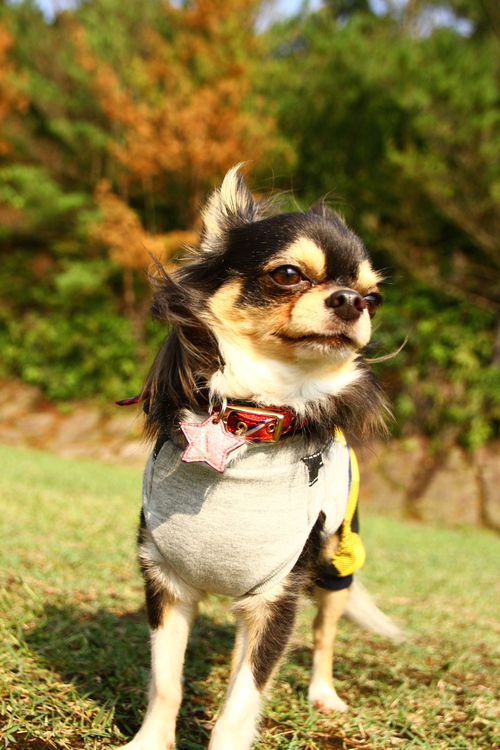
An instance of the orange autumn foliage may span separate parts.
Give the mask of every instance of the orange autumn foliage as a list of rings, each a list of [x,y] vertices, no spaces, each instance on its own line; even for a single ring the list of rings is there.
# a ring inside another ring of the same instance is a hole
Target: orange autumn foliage
[[[15,69],[9,58],[9,53],[13,43],[12,35],[4,23],[0,22],[0,125],[2,125],[8,116],[13,112],[25,111],[28,101],[27,97],[21,92],[13,80]],[[0,153],[5,153],[9,151],[9,144],[5,137],[0,136]]]
[[[109,181],[103,179],[99,184],[96,191],[96,202],[100,209],[101,215],[100,220],[92,225],[89,230],[91,241],[106,246],[109,250],[110,258],[126,269],[137,270],[146,270],[151,264],[153,255],[161,259],[164,265],[168,266],[171,259],[183,244],[195,244],[199,238],[197,232],[179,230],[163,234],[149,234],[144,228],[137,213],[113,192]]]
[[[261,4],[260,0],[195,0],[179,8],[165,1],[162,6],[170,33],[168,38],[157,29],[146,25],[140,31],[142,44],[126,69],[115,67],[92,51],[87,34],[82,26],[74,24],[72,34],[80,65],[88,72],[91,88],[105,114],[113,124],[113,136],[109,138],[108,151],[121,167],[120,178],[121,191],[125,192],[132,186],[153,178],[155,191],[168,190],[172,181],[186,185],[188,196],[188,223],[192,222],[202,195],[235,163],[242,160],[261,160],[275,138],[275,122],[264,112],[261,102],[250,96],[249,67],[259,53],[254,26],[256,12]]]

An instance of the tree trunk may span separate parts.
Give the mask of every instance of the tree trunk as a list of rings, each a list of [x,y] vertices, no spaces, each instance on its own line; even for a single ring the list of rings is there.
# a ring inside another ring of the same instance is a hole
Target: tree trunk
[[[500,318],[499,316],[497,323],[496,336],[493,351],[492,360],[492,364],[496,366],[500,366]]]

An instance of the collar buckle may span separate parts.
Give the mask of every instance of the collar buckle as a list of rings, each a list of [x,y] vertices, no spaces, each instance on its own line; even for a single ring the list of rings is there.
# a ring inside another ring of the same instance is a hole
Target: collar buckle
[[[278,442],[282,433],[285,421],[285,415],[279,412],[253,407],[241,406],[224,401],[221,407],[218,418],[223,422],[226,431],[237,434],[248,439],[258,439],[264,442]],[[229,423],[230,417],[233,417],[230,425]],[[245,419],[246,414],[249,418]],[[232,424],[236,420],[236,424]]]

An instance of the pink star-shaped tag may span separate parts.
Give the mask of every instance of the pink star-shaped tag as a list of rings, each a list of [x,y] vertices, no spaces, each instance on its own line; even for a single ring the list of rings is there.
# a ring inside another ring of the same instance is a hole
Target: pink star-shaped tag
[[[204,422],[197,424],[179,423],[180,428],[188,441],[188,445],[181,456],[181,460],[188,462],[204,462],[219,472],[223,474],[228,454],[245,443],[245,439],[226,432],[223,422],[212,414]]]

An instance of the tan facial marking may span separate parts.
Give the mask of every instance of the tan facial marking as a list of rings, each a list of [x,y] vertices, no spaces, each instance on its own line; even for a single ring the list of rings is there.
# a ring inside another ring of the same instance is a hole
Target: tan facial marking
[[[238,341],[238,345],[250,353],[253,346],[258,346],[262,352],[269,334],[275,348],[277,343],[272,335],[274,331],[281,329],[288,319],[288,313],[287,306],[280,305],[271,309],[267,307],[246,307],[238,304],[243,282],[239,279],[234,279],[223,285],[209,301],[209,307],[213,317],[208,323],[215,332],[226,339],[229,337]]]
[[[326,333],[330,327],[332,333],[338,323],[338,319],[332,317],[325,305],[325,300],[337,287],[326,288],[321,287],[313,288],[303,295],[298,299],[291,312],[289,323],[287,327],[287,334],[293,336],[299,336],[314,333]]]
[[[244,334],[251,331],[253,324],[252,316],[248,315],[247,311],[238,304],[238,299],[241,293],[241,289],[243,282],[239,279],[233,279],[222,286],[209,301],[208,305],[215,320],[209,321],[217,327],[222,325],[222,328],[233,331],[240,334]]]
[[[272,259],[272,263],[268,266],[267,270],[271,270],[281,264],[294,265],[298,265],[306,274],[310,275],[317,280],[322,280],[325,276],[326,270],[324,253],[318,245],[308,238],[303,237],[298,239],[288,247],[284,253]]]
[[[356,281],[356,287],[361,294],[366,293],[373,290],[383,279],[382,275],[375,271],[373,269],[369,261],[365,260],[360,264],[358,274]]]

